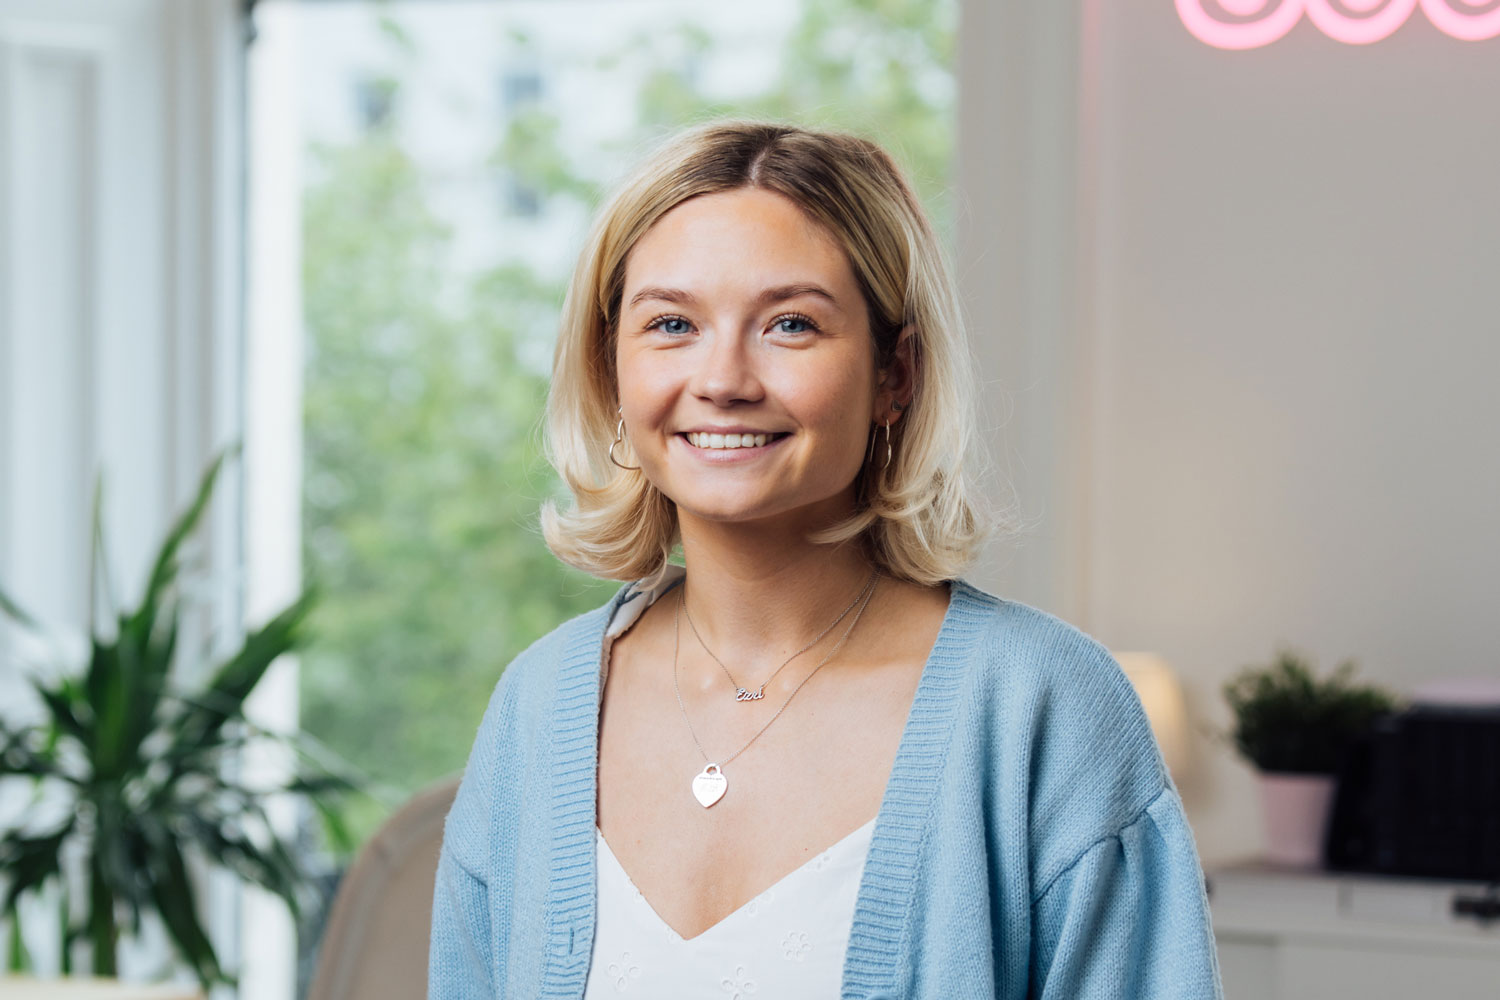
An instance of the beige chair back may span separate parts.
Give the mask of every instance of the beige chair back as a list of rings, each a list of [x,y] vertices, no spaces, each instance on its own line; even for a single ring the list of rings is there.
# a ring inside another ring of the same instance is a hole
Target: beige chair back
[[[390,818],[362,849],[338,889],[320,949],[318,965],[306,1000],[421,1000],[427,996],[427,967],[433,892],[444,821],[459,787],[456,776],[422,791]]]

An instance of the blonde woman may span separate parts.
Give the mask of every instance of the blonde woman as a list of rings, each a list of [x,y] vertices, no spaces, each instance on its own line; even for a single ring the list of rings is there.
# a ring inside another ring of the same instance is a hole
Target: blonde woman
[[[431,998],[609,997],[1207,998],[1220,995],[1201,872],[1183,813],[1136,698],[1107,651],[1061,621],[980,591],[960,578],[990,527],[971,480],[971,366],[950,282],[931,228],[889,155],[858,137],[731,121],[683,133],[636,172],[602,210],[574,273],[556,353],[548,418],[552,456],[573,504],[542,512],[545,537],[558,558],[598,576],[628,582],[607,605],[562,625],[511,663],[493,695],[447,824],[433,907]]]

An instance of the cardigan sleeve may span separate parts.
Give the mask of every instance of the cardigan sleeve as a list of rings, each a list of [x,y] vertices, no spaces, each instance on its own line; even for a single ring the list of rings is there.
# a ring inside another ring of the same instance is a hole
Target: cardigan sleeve
[[[1176,790],[1168,786],[1124,829],[1093,844],[1046,886],[1034,901],[1030,996],[1041,1000],[1220,1000],[1222,991],[1202,872]]]
[[[487,958],[489,935],[488,893],[485,884],[463,868],[445,843],[440,853],[435,884],[429,957],[429,1000],[487,1000],[496,996]]]

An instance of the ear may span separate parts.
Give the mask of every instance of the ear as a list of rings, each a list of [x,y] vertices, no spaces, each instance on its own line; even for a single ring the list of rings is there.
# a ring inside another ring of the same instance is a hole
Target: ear
[[[887,366],[877,371],[877,389],[872,416],[873,422],[882,425],[897,422],[914,397],[916,389],[918,373],[915,352],[915,326],[907,325],[899,333],[896,347]]]

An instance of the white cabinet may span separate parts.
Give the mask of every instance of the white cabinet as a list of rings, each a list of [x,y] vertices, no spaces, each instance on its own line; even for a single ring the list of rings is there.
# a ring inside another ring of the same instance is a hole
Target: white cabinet
[[[1209,873],[1210,899],[1227,1000],[1322,1000],[1345,997],[1374,1000],[1500,1000],[1500,919],[1487,922],[1454,913],[1457,900],[1500,899],[1500,891],[1487,892],[1483,884],[1326,873],[1297,873],[1255,864],[1216,869]]]

